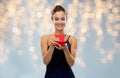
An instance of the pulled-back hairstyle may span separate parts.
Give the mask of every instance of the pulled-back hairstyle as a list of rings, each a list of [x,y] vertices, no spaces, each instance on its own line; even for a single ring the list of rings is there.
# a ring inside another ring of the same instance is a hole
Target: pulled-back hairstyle
[[[61,11],[62,11],[66,14],[67,14],[64,8],[60,5],[56,5],[54,9],[53,9],[51,13],[52,15],[51,19],[53,19],[53,16],[56,12]]]

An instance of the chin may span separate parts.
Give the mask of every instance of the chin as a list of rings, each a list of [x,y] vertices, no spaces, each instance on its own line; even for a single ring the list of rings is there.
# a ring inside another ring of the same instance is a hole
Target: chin
[[[65,28],[57,28],[57,30],[63,30]]]

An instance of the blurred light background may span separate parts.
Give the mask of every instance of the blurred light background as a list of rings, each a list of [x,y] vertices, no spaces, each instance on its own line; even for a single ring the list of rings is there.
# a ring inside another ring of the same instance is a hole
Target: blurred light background
[[[53,27],[54,27],[50,19],[51,13],[51,11],[57,3],[63,5],[68,12],[68,19],[67,24],[65,30],[66,33],[76,35],[78,39],[78,47],[75,65],[72,68],[75,74],[76,78],[120,78],[120,0],[0,0],[0,78],[44,78],[45,70],[45,66],[43,63],[41,55],[40,43],[40,39],[43,34],[48,34],[53,32],[54,31]]]

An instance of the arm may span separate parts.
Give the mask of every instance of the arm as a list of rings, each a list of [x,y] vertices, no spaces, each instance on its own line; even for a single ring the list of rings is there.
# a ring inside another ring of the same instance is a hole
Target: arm
[[[47,39],[48,36],[42,36],[41,41],[41,48],[43,60],[44,64],[48,65],[51,60],[54,49],[55,46],[54,45],[50,45],[49,50],[48,47],[48,39],[47,41],[48,37]]]
[[[66,45],[63,49],[64,53],[68,64],[69,64],[70,67],[74,65],[76,53],[77,47],[77,40],[75,36],[71,36],[70,42],[71,44],[71,54],[69,51],[68,47]]]

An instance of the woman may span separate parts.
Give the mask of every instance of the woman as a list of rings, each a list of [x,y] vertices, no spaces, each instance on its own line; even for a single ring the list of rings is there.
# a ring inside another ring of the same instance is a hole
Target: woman
[[[43,61],[46,66],[46,69],[45,78],[75,78],[74,74],[71,68],[74,65],[76,53],[77,45],[77,40],[75,36],[69,35],[64,33],[64,28],[66,23],[67,17],[67,15],[65,9],[60,5],[56,5],[52,12],[52,16],[51,18],[54,25],[55,29],[54,33],[47,35],[43,35],[41,39],[41,46]],[[64,34],[64,38],[65,42],[64,43],[66,44],[62,45],[59,42],[58,44],[59,40],[57,37],[54,36],[57,34]]]

